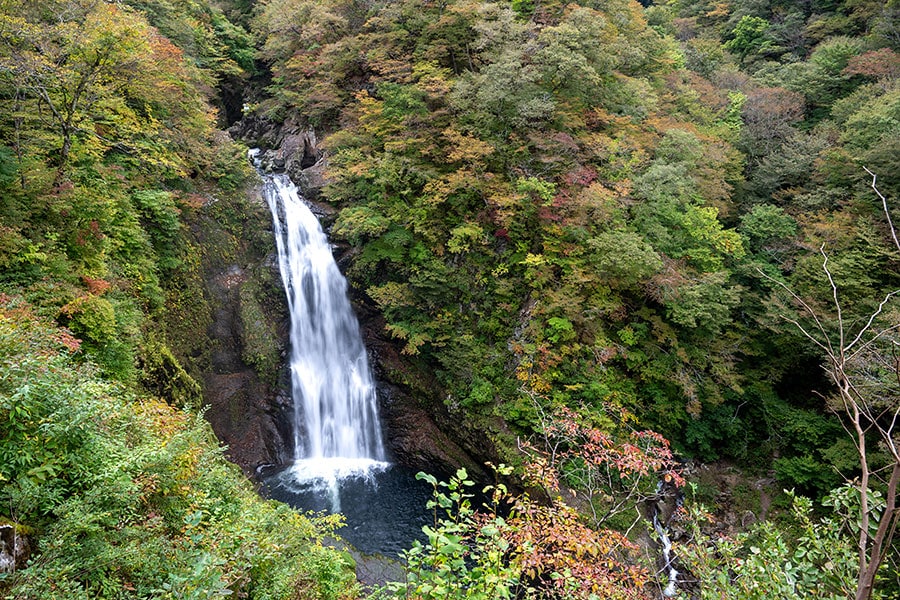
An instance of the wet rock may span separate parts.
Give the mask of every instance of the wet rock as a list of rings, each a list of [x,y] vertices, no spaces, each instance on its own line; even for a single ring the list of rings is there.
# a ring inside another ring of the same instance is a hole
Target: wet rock
[[[307,198],[313,200],[319,198],[321,189],[327,184],[326,170],[327,166],[327,162],[324,156],[311,166],[302,169],[299,173],[294,176],[297,184],[304,193]]]
[[[363,554],[351,548],[347,549],[356,562],[356,574],[365,591],[370,593],[375,591],[389,582],[395,582],[404,581],[406,577],[405,566],[403,562],[383,555],[373,554]]]
[[[440,397],[440,385],[428,379],[428,374],[421,373],[409,378],[419,385],[414,389],[404,381],[404,369],[409,370],[393,340],[387,339],[383,318],[377,310],[360,302],[355,302],[363,335],[378,384],[379,402],[386,443],[396,462],[415,471],[421,470],[440,476],[450,475],[461,467],[466,468],[472,478],[483,480],[489,479],[483,464],[488,461],[499,462],[484,434],[467,430],[464,419],[450,414]]]
[[[431,415],[406,392],[401,387],[382,381],[378,387],[381,416],[387,432],[386,441],[393,458],[396,462],[413,470],[420,470],[439,475],[451,474],[463,466],[473,475],[483,473],[483,467],[437,426]]]
[[[249,475],[253,475],[259,465],[284,462],[292,453],[291,414],[290,399],[286,397],[283,381],[273,383],[261,380],[259,374],[245,362],[243,342],[245,334],[241,318],[241,290],[250,280],[251,270],[232,263],[207,276],[207,290],[213,301],[213,319],[207,333],[212,342],[210,369],[203,377],[204,403],[209,406],[206,416],[217,436],[227,446],[226,455]],[[272,342],[282,348],[286,347],[287,327],[281,323]],[[272,270],[273,266],[270,257],[260,257],[256,268]],[[273,294],[270,300],[273,304],[284,302],[283,295]]]
[[[269,172],[283,172],[289,175],[301,190],[305,198],[312,201],[318,199],[321,190],[327,182],[326,173],[327,164],[326,155],[314,130],[307,125],[292,119],[278,125],[258,116],[249,116],[228,129],[232,136],[241,139],[250,146],[260,148],[261,152],[258,157],[260,169]]]

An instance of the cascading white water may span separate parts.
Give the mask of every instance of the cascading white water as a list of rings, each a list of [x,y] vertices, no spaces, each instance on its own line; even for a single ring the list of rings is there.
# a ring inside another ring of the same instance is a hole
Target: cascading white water
[[[290,473],[297,484],[318,488],[331,494],[333,511],[340,510],[338,491],[339,480],[349,477],[365,477],[387,466],[379,422],[375,388],[358,324],[347,295],[347,283],[334,261],[329,243],[317,219],[302,199],[297,188],[286,175],[264,175],[264,193],[272,213],[280,269],[286,292],[291,318],[290,341],[291,345],[290,366],[295,416],[294,434],[295,462]]]
[[[652,521],[653,527],[658,536],[662,551],[663,565],[663,570],[667,572],[668,581],[666,586],[662,592],[663,596],[667,598],[674,597],[677,593],[678,578],[680,573],[675,567],[671,541],[668,533],[667,524],[660,523],[659,516],[659,508],[654,504],[651,505]],[[664,488],[664,484],[660,480],[656,491],[657,497],[661,494]]]

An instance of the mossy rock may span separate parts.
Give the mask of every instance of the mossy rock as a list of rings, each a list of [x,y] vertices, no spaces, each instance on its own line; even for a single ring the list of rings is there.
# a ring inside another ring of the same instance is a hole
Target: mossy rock
[[[140,383],[150,392],[166,401],[170,405],[181,408],[199,409],[202,404],[202,389],[199,383],[189,375],[167,345],[150,339],[142,348],[140,357],[141,369]]]
[[[275,319],[274,311],[266,308],[262,292],[263,286],[259,274],[255,273],[240,287],[240,310],[242,354],[243,361],[254,369],[261,381],[271,384],[277,383],[281,360],[281,352]]]

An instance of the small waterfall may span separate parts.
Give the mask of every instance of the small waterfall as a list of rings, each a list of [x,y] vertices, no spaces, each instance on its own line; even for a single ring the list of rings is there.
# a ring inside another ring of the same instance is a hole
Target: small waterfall
[[[650,504],[650,510],[652,518],[652,525],[659,538],[661,548],[663,563],[662,571],[666,572],[668,579],[667,585],[662,592],[663,596],[667,598],[674,597],[677,593],[677,588],[679,573],[675,566],[675,558],[672,551],[672,545],[671,540],[668,534],[668,523],[662,523],[659,518],[661,513],[655,501]],[[664,488],[664,484],[661,480],[657,486],[656,495],[658,498],[662,493]],[[680,502],[680,497],[676,503],[676,509]]]
[[[280,270],[286,292],[291,318],[290,342],[291,346],[290,365],[292,392],[295,409],[295,463],[290,471],[295,485],[324,492],[330,496],[333,511],[340,510],[338,487],[340,480],[352,477],[367,477],[387,467],[378,414],[375,387],[358,324],[347,295],[347,283],[334,261],[329,243],[317,219],[303,200],[297,188],[285,174],[265,174],[264,193],[272,213]]]

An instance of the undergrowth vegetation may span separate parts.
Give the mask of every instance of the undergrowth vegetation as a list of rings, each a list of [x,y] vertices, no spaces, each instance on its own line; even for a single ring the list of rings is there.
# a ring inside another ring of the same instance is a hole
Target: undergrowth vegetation
[[[202,414],[201,375],[210,368],[209,326],[214,302],[204,290],[205,269],[218,269],[265,238],[267,231],[244,195],[253,175],[243,148],[218,129],[216,91],[246,79],[254,67],[250,36],[206,2],[55,0],[40,1],[0,1],[0,450],[0,524],[11,525],[30,548],[11,572],[0,574],[0,597],[20,599],[171,598],[351,598],[357,593],[351,559],[321,544],[339,521],[304,517],[282,505],[263,501],[237,468],[229,463]],[[271,351],[260,368],[272,377]]]
[[[72,353],[84,352],[70,332],[38,319],[21,299],[0,297],[0,417],[5,425],[0,433],[0,512],[31,540],[33,559],[13,573],[0,576],[0,596],[49,599],[148,598],[208,599],[233,595],[260,599],[309,598],[336,599],[354,597],[355,579],[351,559],[321,542],[339,523],[338,517],[314,518],[303,516],[279,503],[263,501],[237,467],[226,461],[208,424],[195,412],[175,408],[156,398],[138,396],[119,385],[104,380],[93,366],[76,362]]]

